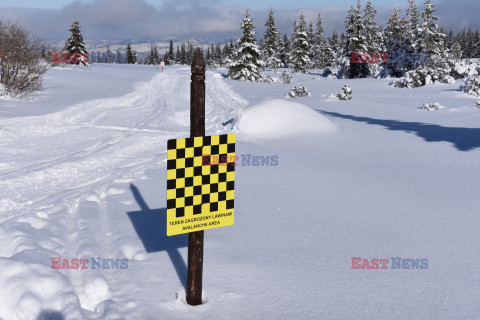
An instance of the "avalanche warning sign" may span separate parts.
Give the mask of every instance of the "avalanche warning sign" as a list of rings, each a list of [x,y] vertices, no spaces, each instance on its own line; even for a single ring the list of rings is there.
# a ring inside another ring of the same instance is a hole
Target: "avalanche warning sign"
[[[177,139],[168,140],[167,151],[167,232],[168,236],[226,226],[233,225],[234,219],[235,134],[220,135]]]

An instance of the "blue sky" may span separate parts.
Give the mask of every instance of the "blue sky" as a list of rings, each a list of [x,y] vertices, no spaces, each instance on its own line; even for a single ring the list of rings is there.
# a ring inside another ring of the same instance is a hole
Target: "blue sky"
[[[216,6],[247,6],[255,10],[267,8],[271,6],[280,10],[285,9],[290,9],[303,8],[334,5],[339,6],[347,6],[357,1],[355,0],[295,0],[297,1],[287,0],[263,1],[259,0],[231,0],[217,1],[196,1],[199,2]],[[36,9],[59,9],[75,1],[73,0],[0,0],[0,6],[5,8],[9,6]],[[403,5],[406,1],[386,0],[373,0],[373,4],[381,6],[393,6],[397,4]],[[163,1],[159,0],[146,0],[146,2],[156,7],[159,7]],[[81,2],[93,2],[93,0],[84,0]]]

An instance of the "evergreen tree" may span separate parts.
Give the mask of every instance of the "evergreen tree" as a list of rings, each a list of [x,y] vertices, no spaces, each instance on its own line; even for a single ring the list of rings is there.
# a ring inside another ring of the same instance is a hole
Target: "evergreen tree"
[[[207,51],[205,55],[205,63],[208,67],[209,66],[213,63],[211,62],[212,60],[212,55],[210,51],[210,46],[209,48],[208,46]]]
[[[306,31],[307,37],[307,41],[308,41],[310,45],[308,53],[309,57],[308,69],[310,69],[314,67],[314,59],[316,58],[315,47],[314,40],[315,42],[314,36],[314,32],[313,25],[312,21],[309,21]]]
[[[372,6],[370,0],[368,0],[364,10],[363,24],[365,28],[365,37],[367,50],[368,54],[376,54],[370,58],[372,58],[381,61],[380,57],[378,53],[384,52],[385,50],[384,41],[381,27],[377,26],[374,20],[377,12]],[[369,63],[368,66],[370,75],[376,75],[380,70],[379,63]]]
[[[446,42],[446,47],[447,49],[451,49],[453,46],[455,41],[455,37],[454,33],[451,28],[446,36],[446,39],[445,44]]]
[[[435,21],[439,19],[434,15],[435,7],[430,0],[425,0],[424,6],[424,10],[421,15],[423,19],[423,23],[419,29],[417,40],[416,42],[420,60],[416,69],[407,72],[405,78],[400,79],[395,82],[395,86],[402,87],[417,87],[431,84],[437,82],[450,83],[455,80],[452,76],[457,77],[461,77],[454,68],[455,62],[450,52],[445,47],[445,34],[439,31]]]
[[[117,64],[121,64],[122,62],[122,56],[121,52],[119,48],[118,47],[116,53],[116,57],[115,61]]]
[[[133,64],[137,64],[139,62],[138,58],[138,54],[137,51],[134,50],[133,53]]]
[[[307,35],[307,39],[308,41],[312,41],[314,37],[314,33],[313,22],[311,21],[309,21],[306,31]]]
[[[169,49],[167,53],[164,61],[166,65],[170,65],[174,64],[175,60],[174,52],[173,39],[170,39]]]
[[[210,46],[210,56],[211,56],[209,65],[215,68],[217,65],[217,58],[216,56],[214,44],[212,43]]]
[[[468,30],[464,35],[462,43],[463,51],[466,58],[471,58],[471,52],[469,47],[471,46],[471,30],[469,26]]]
[[[155,65],[159,65],[161,61],[160,54],[159,56],[158,50],[156,46],[156,44],[153,49],[153,64]]]
[[[406,44],[405,39],[405,29],[402,23],[401,12],[397,5],[394,9],[385,29],[385,41],[386,49],[389,54],[389,58],[385,70],[384,74],[400,77],[408,70],[407,65],[411,62],[409,58],[405,53]]]
[[[131,43],[128,43],[126,49],[127,59],[127,63],[129,64],[133,64],[135,63],[134,52],[133,53],[132,48],[130,44]]]
[[[463,52],[461,47],[459,43],[455,40],[454,39],[453,43],[449,49],[451,53],[452,58],[456,60],[460,60],[462,58]]]
[[[280,57],[283,67],[285,67],[289,65],[290,61],[289,59],[290,55],[290,41],[287,35],[285,33],[284,35],[282,48],[280,53]]]
[[[409,0],[409,5],[407,13],[408,19],[408,24],[409,30],[412,34],[417,35],[419,26],[419,18],[418,9],[416,4],[414,0]]]
[[[311,59],[314,67],[319,68],[324,68],[322,49],[325,45],[325,40],[323,34],[324,29],[323,31],[322,21],[320,13],[318,13],[317,16],[316,25],[316,29],[312,36],[312,50]]]
[[[418,42],[419,22],[419,15],[417,6],[414,0],[409,0],[409,5],[407,13],[407,19],[406,38],[407,52],[414,54],[418,51],[418,45],[417,40]]]
[[[265,67],[274,69],[275,70],[281,67],[282,63],[280,58],[281,40],[281,36],[275,24],[274,15],[272,8],[270,8],[269,14],[267,20],[265,24],[266,29],[263,40],[263,46],[261,46],[262,52],[262,56],[265,63]]]
[[[155,63],[155,57],[154,50],[154,46],[151,46],[151,49],[149,54],[148,57],[146,64],[149,64],[154,65]]]
[[[341,36],[340,34],[339,40],[340,48],[344,48],[344,47],[346,43],[346,37],[344,32],[342,30]]]
[[[235,54],[235,57],[229,66],[229,78],[244,81],[256,81],[262,76],[259,69],[260,65],[259,62],[260,54],[255,37],[254,27],[250,18],[250,15],[247,9],[243,20],[241,24],[241,28],[243,32],[242,36],[239,41],[239,46]]]
[[[465,27],[461,33],[460,33],[458,37],[459,37],[459,43],[462,48],[465,48],[466,44],[466,31]],[[467,57],[465,52],[463,52],[462,58],[467,58]]]
[[[446,37],[443,33],[439,32],[437,24],[434,22],[439,19],[434,15],[435,9],[435,5],[431,4],[431,0],[425,0],[424,6],[424,10],[421,15],[423,19],[423,23],[419,30],[418,41],[419,50],[424,58],[420,65],[423,68],[427,68],[433,81],[440,80],[447,75],[451,74],[454,66],[454,60],[448,50],[445,50],[444,42]]]
[[[222,50],[222,65],[228,65],[230,62],[230,52],[231,52],[229,43],[227,41],[224,46]]]
[[[362,22],[360,0],[358,0],[356,7],[350,7],[345,24],[346,37],[345,44],[339,63],[341,67],[340,75],[352,78],[361,78],[366,77],[369,73],[369,69],[366,63],[351,63],[352,55],[353,52],[359,52],[366,53],[368,50],[365,37],[365,28]]]
[[[379,52],[383,52],[385,49],[384,45],[384,41],[381,27],[377,26],[374,20],[377,12],[372,6],[370,0],[368,0],[364,10],[364,19],[363,23],[365,27],[365,35],[368,53]]]
[[[294,32],[292,36],[290,59],[293,71],[305,73],[310,66],[310,59],[309,54],[311,46],[307,37],[307,27],[303,12],[300,12],[298,24],[294,21]]]
[[[330,46],[335,53],[335,56],[337,56],[340,52],[342,49],[341,43],[335,30],[333,30],[332,35],[329,39],[328,41],[330,45]]]
[[[332,65],[335,59],[335,54],[330,45],[325,39],[323,35],[324,30],[322,24],[322,18],[319,12],[317,15],[316,27],[313,38],[313,50],[312,58],[314,65],[314,67],[319,68],[324,68],[328,66]]]
[[[230,48],[231,54],[230,58],[233,59],[234,57],[235,52],[238,50],[238,45],[239,41],[233,42],[233,39],[231,39],[230,42]]]
[[[216,66],[221,66],[222,64],[222,53],[220,44],[216,44],[215,49],[215,50],[214,58]]]
[[[187,59],[187,64],[190,65],[192,64],[194,55],[194,49],[193,45],[189,42],[188,42]]]
[[[174,59],[176,64],[180,64],[180,58],[181,60],[180,54],[181,56],[180,49],[177,45],[176,50],[175,59]]]
[[[473,50],[471,58],[480,58],[480,35],[479,30],[476,30],[473,37],[475,38],[473,39],[474,47],[471,49]]]
[[[88,65],[88,59],[84,56],[89,54],[88,53],[85,47],[83,36],[80,29],[79,23],[75,18],[69,30],[71,34],[69,38],[65,41],[64,51],[72,57],[72,55],[76,55],[79,59],[76,59],[76,64],[82,63],[84,65]]]
[[[114,59],[112,51],[111,51],[109,46],[108,45],[105,53],[105,60],[103,60],[107,63],[113,63]]]
[[[187,64],[187,53],[185,43],[182,43],[181,46],[180,52],[180,56],[179,63],[183,65]]]
[[[434,22],[438,20],[438,17],[434,16],[435,9],[435,5],[431,4],[431,0],[426,0],[424,4],[425,8],[421,15],[424,21],[419,31],[419,51],[427,55],[429,60],[435,55],[439,55],[442,51],[445,35],[437,32],[438,25]]]
[[[147,64],[156,65],[158,65],[160,62],[160,57],[156,45],[152,46],[149,54],[147,58]]]
[[[213,43],[211,43],[209,47],[207,49],[207,54],[206,65],[212,68],[214,68],[216,64],[215,61],[215,48]]]
[[[41,55],[42,59],[47,60],[45,61],[49,61],[47,59],[46,48],[44,44],[42,44],[41,47]]]

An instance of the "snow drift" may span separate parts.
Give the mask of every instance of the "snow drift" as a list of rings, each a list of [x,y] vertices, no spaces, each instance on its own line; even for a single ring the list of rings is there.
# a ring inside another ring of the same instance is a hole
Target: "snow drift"
[[[238,122],[238,129],[242,132],[254,138],[267,139],[271,139],[300,134],[307,133],[329,132],[335,130],[336,126],[326,118],[317,112],[306,106],[299,103],[286,101],[279,99],[275,99],[262,102],[247,109],[239,116]]]

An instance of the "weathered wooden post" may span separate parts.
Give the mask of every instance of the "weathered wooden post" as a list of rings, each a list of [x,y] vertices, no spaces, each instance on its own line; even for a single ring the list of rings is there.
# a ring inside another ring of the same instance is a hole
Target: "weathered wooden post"
[[[202,53],[198,47],[195,52],[191,68],[191,103],[190,118],[190,137],[205,136],[205,62]],[[187,275],[186,298],[188,304],[193,305],[200,305],[202,302],[202,288],[203,258],[204,230],[189,233],[188,238],[188,266]]]

